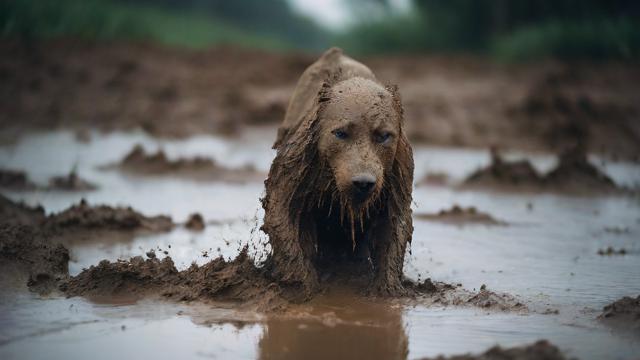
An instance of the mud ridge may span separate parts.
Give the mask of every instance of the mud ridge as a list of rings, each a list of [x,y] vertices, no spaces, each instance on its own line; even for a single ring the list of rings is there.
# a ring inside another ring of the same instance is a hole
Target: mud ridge
[[[434,214],[428,214],[424,213],[415,215],[416,219],[441,222],[456,225],[476,224],[491,225],[507,225],[507,223],[503,221],[497,220],[489,214],[478,210],[474,207],[463,208],[455,204],[452,208],[440,211]]]
[[[98,189],[97,185],[86,180],[80,177],[77,173],[76,169],[72,169],[70,173],[64,176],[55,176],[50,178],[47,190],[77,191],[90,191]]]
[[[611,178],[589,162],[583,148],[579,146],[574,146],[561,153],[558,158],[558,165],[547,174],[539,174],[528,160],[510,162],[503,159],[495,148],[491,148],[491,163],[488,167],[477,170],[465,179],[462,184],[461,188],[488,188],[493,190],[512,191],[557,192],[578,195],[624,193],[628,191],[617,186]]]
[[[558,347],[545,340],[539,340],[533,344],[509,348],[503,348],[499,346],[495,346],[481,354],[475,355],[470,354],[447,356],[440,356],[433,358],[424,358],[421,360],[508,360],[537,360],[541,359],[550,360],[563,360],[568,359],[563,354]]]
[[[170,217],[161,215],[160,216],[148,217],[141,214],[129,207],[112,207],[104,205],[91,206],[83,199],[80,203],[69,208],[59,213],[50,215],[44,222],[44,226],[50,229],[57,230],[132,230],[167,231],[171,230],[174,225]]]
[[[149,155],[139,143],[117,164],[113,164],[102,167],[105,169],[111,169],[115,168],[128,173],[144,176],[177,176],[190,179],[204,181],[221,181],[238,183],[242,183],[250,181],[260,181],[264,179],[264,174],[263,174],[250,165],[241,168],[235,169],[225,167],[208,158],[201,157],[187,158],[182,158],[171,160],[168,158],[163,150],[159,150],[155,153]]]
[[[626,296],[604,307],[602,312],[598,319],[604,323],[615,328],[634,331],[640,333],[640,295],[635,298]]]

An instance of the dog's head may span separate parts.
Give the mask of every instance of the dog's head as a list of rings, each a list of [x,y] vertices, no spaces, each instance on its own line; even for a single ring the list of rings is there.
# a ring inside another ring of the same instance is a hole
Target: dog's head
[[[365,215],[372,204],[379,203],[397,214],[410,207],[413,172],[412,151],[403,129],[403,112],[396,86],[384,87],[373,81],[361,78],[353,78],[340,81],[327,80],[318,94],[314,106],[308,110],[298,126],[283,135],[276,145],[278,152],[271,167],[269,177],[266,182],[267,189],[266,204],[282,197],[289,211],[289,215],[294,223],[298,223],[302,214],[312,209],[328,205],[330,210],[335,202],[343,210],[350,214],[352,219]]]
[[[393,93],[380,85],[370,80],[356,77],[336,83],[329,90],[328,99],[319,113],[317,148],[322,163],[329,168],[341,198],[347,201],[354,208],[364,207],[379,196],[388,175],[392,170],[401,131],[401,115],[397,110]]]

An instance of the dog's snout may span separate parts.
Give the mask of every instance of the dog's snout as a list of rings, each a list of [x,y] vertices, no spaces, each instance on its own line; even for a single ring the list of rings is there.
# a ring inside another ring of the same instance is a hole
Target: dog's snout
[[[352,178],[352,182],[354,190],[361,195],[366,195],[372,191],[376,183],[375,177],[371,175],[366,174],[364,175],[357,175]]]

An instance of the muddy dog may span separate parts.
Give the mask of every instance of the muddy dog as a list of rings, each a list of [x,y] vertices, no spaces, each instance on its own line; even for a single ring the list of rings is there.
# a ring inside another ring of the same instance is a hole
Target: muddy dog
[[[265,212],[263,231],[268,234],[273,253],[265,266],[282,286],[307,297],[317,290],[322,280],[334,276],[340,268],[343,275],[366,277],[366,290],[377,295],[399,295],[404,293],[402,282],[404,254],[413,232],[411,212],[413,165],[412,150],[404,132],[402,107],[396,87],[383,87],[367,67],[344,55],[340,49],[331,48],[303,73],[294,92],[274,146],[277,152],[266,181],[266,196],[262,201]]]

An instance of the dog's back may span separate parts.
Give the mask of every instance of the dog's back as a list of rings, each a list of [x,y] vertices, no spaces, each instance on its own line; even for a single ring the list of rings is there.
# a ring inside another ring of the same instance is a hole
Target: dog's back
[[[314,104],[316,97],[320,91],[324,82],[331,78],[337,77],[339,81],[348,79],[354,77],[360,77],[377,81],[374,75],[370,69],[364,65],[344,55],[341,49],[334,47],[328,50],[315,62],[304,71],[297,84],[288,106],[284,120],[279,129],[274,149],[287,140],[289,134],[293,133],[303,119],[305,114]]]

